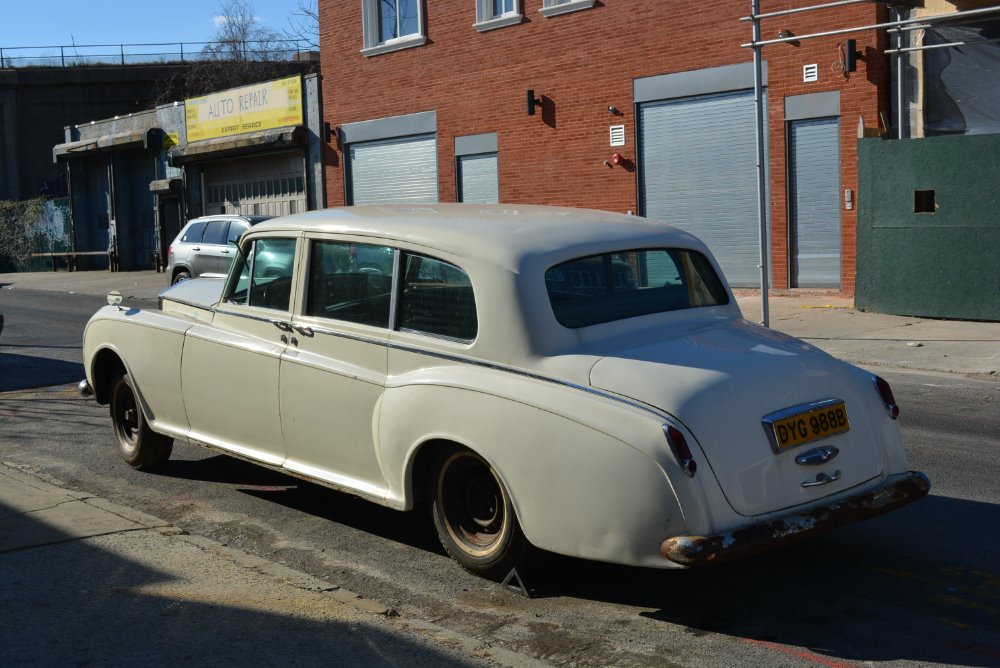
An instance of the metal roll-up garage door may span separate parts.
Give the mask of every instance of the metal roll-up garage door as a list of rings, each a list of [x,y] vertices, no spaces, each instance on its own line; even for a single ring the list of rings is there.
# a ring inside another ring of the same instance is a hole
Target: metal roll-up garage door
[[[753,90],[640,104],[641,192],[645,215],[689,231],[701,238],[714,253],[730,283],[739,287],[759,287],[759,236],[756,163],[756,127]]]
[[[302,153],[295,153],[240,159],[205,165],[206,214],[229,213],[247,215],[262,215],[277,216],[307,211],[307,198],[305,180],[305,161]]]
[[[438,188],[436,140],[434,134],[414,137],[351,144],[349,148],[349,202],[356,205],[378,203],[403,202],[438,202]]]
[[[789,123],[789,200],[791,247],[791,287],[840,287],[841,279],[840,163],[839,158],[839,117],[793,121]]]
[[[460,156],[458,160],[459,188],[459,201],[470,203],[499,203],[498,174],[498,158],[496,153],[485,154]]]

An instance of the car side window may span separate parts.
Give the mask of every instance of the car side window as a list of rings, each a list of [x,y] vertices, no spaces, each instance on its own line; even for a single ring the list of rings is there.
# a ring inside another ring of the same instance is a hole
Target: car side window
[[[328,318],[378,327],[389,327],[393,271],[395,251],[390,247],[345,242],[315,241],[311,246],[305,315]]]
[[[229,224],[229,220],[215,220],[209,222],[205,229],[202,243],[206,244],[223,245],[226,243]]]
[[[443,261],[420,255],[406,254],[404,262],[399,321],[399,329],[430,334],[465,341],[475,340],[478,330],[478,323],[475,299],[470,279],[462,269]]]
[[[228,283],[225,303],[254,306],[262,308],[288,311],[290,303],[296,240],[287,238],[262,238],[254,241],[247,251],[247,261],[242,256],[237,258]]]
[[[180,241],[187,243],[198,243],[202,240],[206,225],[205,221],[190,224]]]
[[[227,236],[227,245],[237,242],[242,235],[248,228],[247,224],[237,221],[231,221]]]

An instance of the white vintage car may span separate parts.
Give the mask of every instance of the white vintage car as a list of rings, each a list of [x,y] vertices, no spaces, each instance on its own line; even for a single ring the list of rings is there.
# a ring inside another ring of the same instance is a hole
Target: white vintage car
[[[86,374],[80,390],[108,405],[121,454],[136,469],[152,469],[167,461],[174,438],[215,449],[403,511],[425,502],[446,551],[465,568],[489,578],[504,578],[534,547],[575,557],[640,566],[677,567],[723,562],[893,509],[926,495],[930,484],[922,473],[908,471],[892,392],[885,381],[796,339],[745,321],[708,248],[691,234],[638,217],[566,208],[440,204],[427,206],[368,206],[317,211],[263,222],[246,233],[228,278],[187,280],[162,293],[161,310],[137,310],[114,303],[93,316],[83,337]]]

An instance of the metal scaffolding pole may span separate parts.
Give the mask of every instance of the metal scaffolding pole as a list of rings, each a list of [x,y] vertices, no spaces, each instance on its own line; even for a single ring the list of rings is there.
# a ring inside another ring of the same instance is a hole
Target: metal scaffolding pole
[[[753,18],[753,40],[754,84],[756,127],[756,150],[758,193],[758,221],[759,225],[761,306],[761,324],[766,327],[769,325],[769,305],[768,301],[769,283],[769,250],[767,224],[767,204],[766,195],[767,173],[764,159],[765,150],[762,68],[762,62],[760,41],[761,29],[759,14],[759,0],[751,0],[751,14]]]

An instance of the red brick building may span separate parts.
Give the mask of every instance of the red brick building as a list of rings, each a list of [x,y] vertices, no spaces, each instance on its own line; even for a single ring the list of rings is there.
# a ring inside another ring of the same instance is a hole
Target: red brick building
[[[692,231],[710,244],[734,286],[759,285],[752,51],[740,46],[751,40],[751,24],[738,20],[750,11],[750,1],[698,2],[686,0],[323,0],[319,4],[325,118],[338,133],[327,155],[328,205],[385,201],[491,201],[563,205],[643,214]],[[871,128],[889,107],[888,69],[879,32],[870,31],[764,47],[765,70],[772,286],[854,289],[858,130],[860,118]],[[775,38],[781,30],[801,35],[886,21],[885,10],[877,4],[857,4],[765,20],[763,39]],[[855,72],[844,73],[846,38],[855,38],[861,57]],[[813,3],[762,0],[763,13]]]

